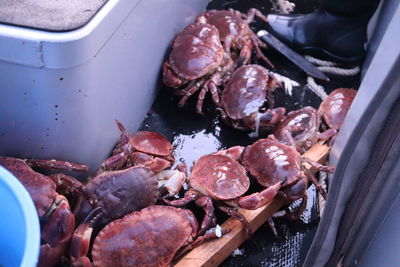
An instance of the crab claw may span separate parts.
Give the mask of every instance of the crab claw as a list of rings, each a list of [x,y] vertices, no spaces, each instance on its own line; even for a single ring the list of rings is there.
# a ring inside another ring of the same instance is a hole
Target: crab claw
[[[280,189],[286,181],[286,178],[284,181],[277,183],[276,184],[265,189],[260,192],[251,194],[252,195],[245,196],[240,198],[238,202],[239,207],[246,209],[253,210],[254,210],[268,204],[272,202],[272,201],[275,197]]]
[[[57,195],[56,199],[52,208],[55,210],[51,212],[49,217],[46,223],[44,224],[41,235],[42,243],[43,243],[40,248],[40,256],[38,266],[52,266],[56,264],[60,259],[62,255],[67,247],[69,243],[70,238],[72,237],[75,225],[75,219],[70,209],[67,199],[61,195]]]
[[[166,86],[175,88],[181,86],[183,82],[182,81],[174,72],[168,62],[165,62],[163,65],[162,72],[163,70],[163,81]]]
[[[279,108],[272,109],[268,109],[263,113],[261,114],[260,119],[260,125],[261,127],[266,126],[270,126],[280,122],[284,115],[286,111],[286,109],[282,107],[277,107]]]
[[[244,146],[235,146],[227,149],[218,151],[213,154],[218,155],[224,155],[229,157],[233,159],[234,160],[238,160],[240,159],[243,152],[245,148]]]
[[[83,223],[78,226],[73,235],[71,239],[69,250],[69,254],[71,261],[71,266],[91,266],[90,261],[86,256],[89,250],[90,242],[92,235],[93,230],[93,226],[97,220],[98,220],[102,213],[102,208],[98,207],[93,209],[85,219]]]
[[[168,193],[168,197],[171,197],[179,193],[182,187],[186,180],[186,174],[178,170],[165,170],[156,174],[157,179],[159,188],[165,188],[165,189]]]

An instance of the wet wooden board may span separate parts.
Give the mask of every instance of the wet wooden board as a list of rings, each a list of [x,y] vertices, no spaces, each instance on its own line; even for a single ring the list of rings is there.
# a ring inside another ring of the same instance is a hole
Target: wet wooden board
[[[242,225],[238,220],[230,218],[222,224],[222,228],[231,230],[229,233],[218,239],[204,243],[191,251],[187,254],[174,265],[175,267],[198,266],[205,267],[216,266],[220,264],[236,249],[245,241],[247,237]],[[253,232],[254,232],[266,222],[269,217],[283,206],[282,201],[277,200],[268,205],[267,205],[256,210],[247,210],[241,209],[239,210],[249,222]],[[330,149],[328,146],[320,144],[316,144],[303,155],[319,163],[325,163]],[[312,168],[307,163],[305,166],[315,173],[316,169]]]

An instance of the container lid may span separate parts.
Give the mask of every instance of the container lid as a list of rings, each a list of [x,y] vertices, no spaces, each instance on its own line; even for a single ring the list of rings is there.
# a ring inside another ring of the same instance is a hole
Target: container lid
[[[66,1],[50,0],[0,0],[0,23],[44,30],[49,31],[62,32],[74,30],[83,26],[91,19],[108,0],[70,0]]]

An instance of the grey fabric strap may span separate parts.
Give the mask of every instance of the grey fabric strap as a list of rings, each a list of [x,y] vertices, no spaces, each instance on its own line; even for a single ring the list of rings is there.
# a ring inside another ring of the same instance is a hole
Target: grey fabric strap
[[[108,0],[0,0],[0,23],[26,27],[45,30],[48,31],[70,31],[78,28],[86,24],[99,10]]]

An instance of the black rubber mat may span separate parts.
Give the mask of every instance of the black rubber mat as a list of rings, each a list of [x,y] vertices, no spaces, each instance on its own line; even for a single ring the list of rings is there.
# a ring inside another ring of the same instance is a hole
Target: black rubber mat
[[[248,145],[256,140],[249,137],[247,133],[240,132],[229,127],[221,122],[210,99],[206,97],[204,110],[205,116],[196,115],[195,108],[196,97],[192,96],[184,108],[177,108],[177,99],[173,97],[169,88],[162,87],[157,98],[142,125],[140,130],[149,130],[159,132],[172,142],[175,148],[175,155],[177,159],[183,159],[189,166],[202,155],[236,145]],[[311,186],[308,191],[309,200],[307,209],[300,221],[275,220],[280,237],[275,239],[267,225],[263,225],[253,236],[250,240],[246,241],[241,247],[243,255],[229,257],[221,266],[301,266],[314,235],[318,224],[317,206],[315,188]],[[285,106],[288,111],[300,108],[308,105],[318,107],[321,101],[316,95],[307,88],[305,75],[283,57],[271,51],[264,51],[276,67],[274,71],[298,82],[300,86],[294,88],[292,97],[287,96],[283,91],[278,89],[276,96],[277,106]],[[269,13],[272,5],[268,0],[230,0],[216,0],[209,3],[209,9],[222,9],[233,8],[246,13],[249,8],[255,7],[261,10],[264,14]],[[357,88],[359,83],[359,77],[342,78],[330,76],[331,82],[322,84],[326,89],[327,93],[338,87],[350,87]],[[296,7],[295,11],[299,13],[306,13],[314,11],[318,6],[318,1],[295,0]],[[258,23],[253,30],[260,30],[264,24]]]

